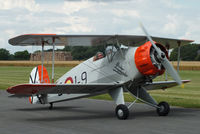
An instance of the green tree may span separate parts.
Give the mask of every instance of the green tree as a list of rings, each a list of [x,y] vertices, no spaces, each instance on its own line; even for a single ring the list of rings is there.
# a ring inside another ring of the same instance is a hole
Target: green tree
[[[10,56],[10,54],[8,50],[1,48],[0,49],[0,60],[8,60]]]
[[[41,50],[37,50],[33,52],[34,54],[40,52],[41,52]]]
[[[73,58],[73,59],[78,60],[82,60],[87,58],[87,55],[84,53],[87,51],[88,47],[80,46],[74,46],[73,48],[72,46],[72,51],[71,51]]]
[[[10,54],[9,59],[10,60],[15,60],[14,55],[15,54]]]
[[[200,55],[198,55],[195,57],[195,61],[200,61]]]
[[[199,48],[200,47],[196,44],[189,44],[187,45],[181,46],[180,51],[180,59],[184,61],[194,61],[195,59],[196,56],[197,58],[197,52]],[[170,56],[170,60],[175,61],[177,60],[178,52],[178,48],[174,48],[176,49],[173,49]]]
[[[98,52],[104,52],[104,46],[102,45],[98,45],[100,46],[75,46],[73,47],[67,46],[62,50],[67,51],[71,51],[71,53],[73,57],[74,60],[85,60],[93,56]]]
[[[65,46],[63,50],[64,51],[71,51],[72,49],[72,47],[70,46]]]
[[[26,50],[24,51],[19,51],[14,53],[14,59],[17,60],[29,60],[30,58],[30,53]]]

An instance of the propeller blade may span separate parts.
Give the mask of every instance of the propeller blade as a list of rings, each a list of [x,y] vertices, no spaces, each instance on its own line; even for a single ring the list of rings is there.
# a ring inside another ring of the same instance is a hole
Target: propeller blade
[[[178,84],[181,85],[182,83],[182,82],[177,72],[171,64],[167,58],[163,59],[163,61],[161,63],[167,71]]]
[[[143,31],[146,35],[148,39],[151,43],[154,48],[158,54],[158,58],[161,62],[161,63],[167,71],[178,84],[181,85],[182,83],[182,82],[178,74],[169,61],[166,56],[165,53],[162,52],[155,44],[151,37],[148,33],[147,31],[142,24],[141,22],[140,25]],[[183,88],[183,85],[182,86]]]
[[[146,29],[144,27],[142,23],[140,23],[140,26],[147,37],[148,39],[151,43],[154,48],[158,54],[160,57],[162,52],[158,47],[157,47],[151,37],[148,33]]]

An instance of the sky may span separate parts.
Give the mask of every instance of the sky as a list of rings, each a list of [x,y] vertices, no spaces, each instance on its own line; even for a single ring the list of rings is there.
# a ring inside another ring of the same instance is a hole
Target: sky
[[[22,34],[41,33],[70,34],[119,34],[140,35],[144,35],[139,25],[141,21],[152,36],[195,40],[196,43],[200,43],[200,7],[199,9],[200,1],[198,0],[0,0],[0,48],[4,48],[8,50],[12,53],[19,51],[27,50],[31,52],[41,48],[31,47],[32,46],[26,47],[17,46],[15,47],[8,44],[9,39]]]

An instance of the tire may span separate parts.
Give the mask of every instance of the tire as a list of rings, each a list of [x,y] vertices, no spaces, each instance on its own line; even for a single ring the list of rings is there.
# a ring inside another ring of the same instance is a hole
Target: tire
[[[157,108],[157,114],[160,116],[167,116],[168,115],[170,111],[170,107],[168,103],[166,102],[160,102],[158,105],[158,107],[161,107],[159,108]]]
[[[129,114],[129,110],[126,105],[121,104],[117,106],[115,110],[115,113],[118,118],[118,119],[122,120],[126,120],[128,118]]]
[[[49,109],[50,110],[54,109],[53,108],[53,103],[48,103],[50,104]]]

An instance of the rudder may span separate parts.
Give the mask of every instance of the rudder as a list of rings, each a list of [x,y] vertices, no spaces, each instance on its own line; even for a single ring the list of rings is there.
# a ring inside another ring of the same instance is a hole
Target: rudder
[[[41,82],[42,80],[42,65],[40,65],[38,66],[33,68],[30,74],[29,81],[30,84],[34,84],[45,83],[50,83],[50,79],[49,78],[48,73],[45,67],[43,65],[43,82]],[[45,104],[46,102],[46,97],[41,97],[44,95],[33,95],[29,97],[29,102],[32,104]]]
[[[45,67],[43,65],[43,82],[42,81],[42,65],[40,65],[34,68],[33,69],[30,74],[29,81],[30,84],[36,83],[39,84],[37,83],[50,83],[50,79],[49,78],[48,73]]]

